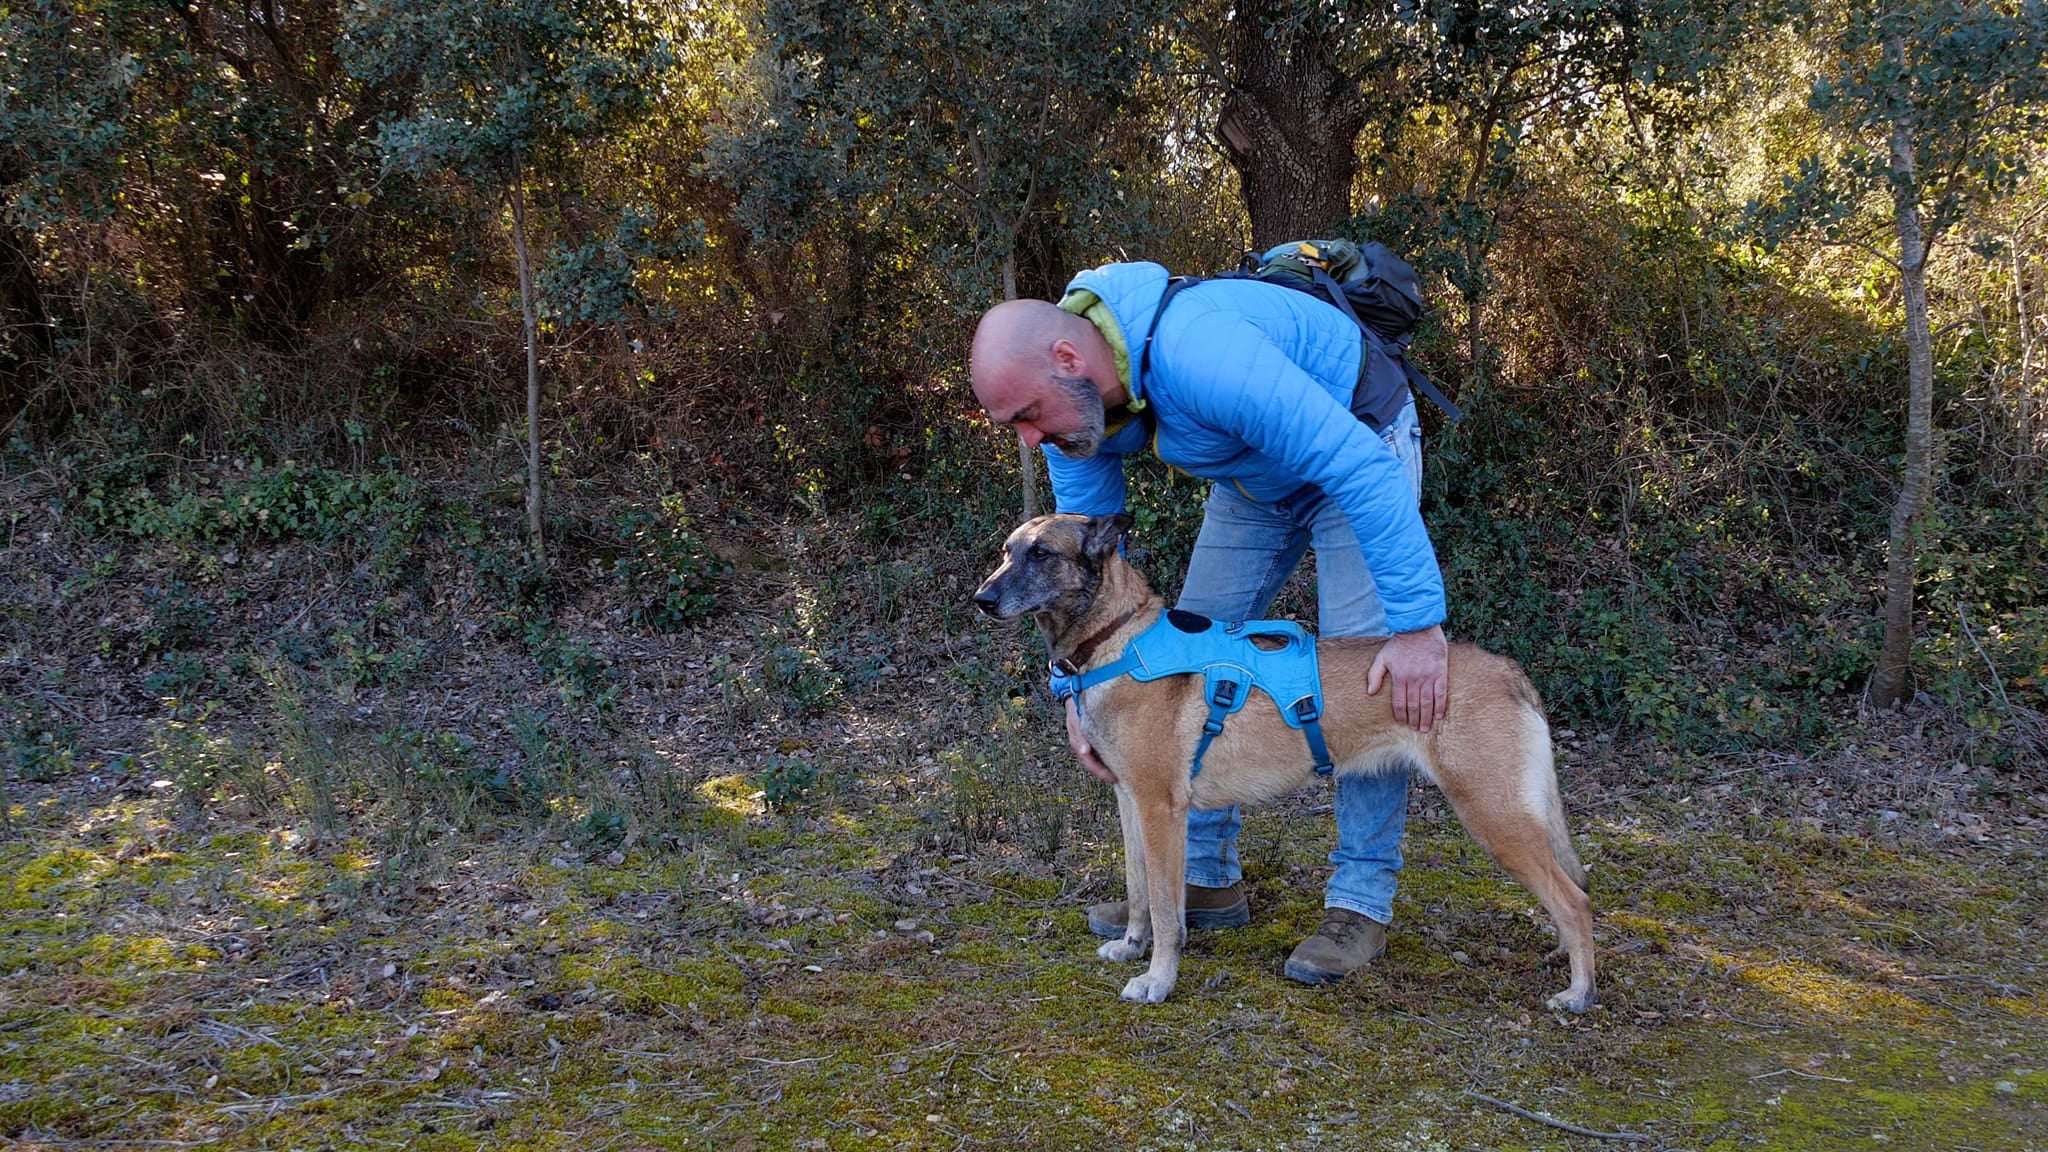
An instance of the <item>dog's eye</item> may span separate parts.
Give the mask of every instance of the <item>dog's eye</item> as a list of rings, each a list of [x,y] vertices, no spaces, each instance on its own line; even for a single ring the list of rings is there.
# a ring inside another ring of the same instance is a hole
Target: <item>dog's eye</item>
[[[1042,545],[1034,543],[1027,551],[1027,557],[1034,559],[1042,559],[1050,555],[1049,550]]]

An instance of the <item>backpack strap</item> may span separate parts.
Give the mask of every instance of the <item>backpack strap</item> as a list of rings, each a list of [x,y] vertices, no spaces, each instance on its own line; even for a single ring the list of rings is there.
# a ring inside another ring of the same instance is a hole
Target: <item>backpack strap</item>
[[[1464,415],[1461,409],[1447,397],[1421,372],[1411,363],[1404,350],[1393,357],[1411,383],[1423,393],[1425,397],[1442,410],[1454,423],[1463,419]]]
[[[1451,401],[1409,361],[1404,347],[1387,353],[1402,369],[1409,382],[1420,390],[1425,397],[1441,409],[1454,423],[1463,419],[1463,412]],[[1341,286],[1320,266],[1310,268],[1316,283],[1328,293],[1333,303],[1339,308],[1364,332],[1368,327],[1355,311]]]
[[[1158,326],[1169,303],[1179,292],[1201,282],[1202,277],[1171,277],[1156,306],[1154,315],[1141,347],[1138,366],[1133,382],[1135,391],[1142,395],[1146,378],[1149,373],[1149,363],[1151,351]]]

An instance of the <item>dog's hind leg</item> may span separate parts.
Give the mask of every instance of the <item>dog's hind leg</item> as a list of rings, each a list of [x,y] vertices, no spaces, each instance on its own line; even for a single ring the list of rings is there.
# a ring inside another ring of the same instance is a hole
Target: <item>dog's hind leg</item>
[[[1518,725],[1520,737],[1507,745],[1461,746],[1461,741],[1440,741],[1432,773],[1469,832],[1511,876],[1538,897],[1554,920],[1561,947],[1570,957],[1571,984],[1548,999],[1548,1007],[1582,1014],[1595,1004],[1593,917],[1583,871],[1564,821],[1546,727],[1539,714],[1531,713]],[[1506,773],[1471,761],[1481,756],[1498,756],[1505,752],[1515,763]]]
[[[1148,1004],[1163,1003],[1174,987],[1185,938],[1184,922],[1187,809],[1185,788],[1177,791],[1154,775],[1154,788],[1133,792],[1145,866],[1145,884],[1148,895],[1152,958],[1148,971],[1128,981],[1121,994],[1123,1000]],[[1140,911],[1135,901],[1130,908],[1131,922],[1138,922]]]
[[[1121,781],[1114,787],[1123,842],[1126,880],[1126,927],[1124,936],[1101,944],[1096,951],[1099,957],[1118,961],[1136,960],[1145,957],[1151,938],[1151,921],[1145,843],[1140,829],[1138,805],[1128,785]]]

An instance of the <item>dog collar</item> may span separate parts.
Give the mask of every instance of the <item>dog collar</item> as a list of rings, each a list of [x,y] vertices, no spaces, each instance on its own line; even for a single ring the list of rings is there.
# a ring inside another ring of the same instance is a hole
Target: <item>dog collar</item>
[[[1078,675],[1095,651],[1110,635],[1130,621],[1138,609],[1134,606],[1085,639],[1066,657],[1051,663],[1053,675]]]

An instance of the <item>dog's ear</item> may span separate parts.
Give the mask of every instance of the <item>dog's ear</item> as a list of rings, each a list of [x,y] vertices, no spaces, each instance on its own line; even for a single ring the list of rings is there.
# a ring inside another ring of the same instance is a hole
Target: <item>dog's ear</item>
[[[1084,554],[1090,559],[1099,563],[1105,561],[1121,544],[1133,522],[1133,518],[1127,513],[1120,512],[1090,518],[1083,544]]]

